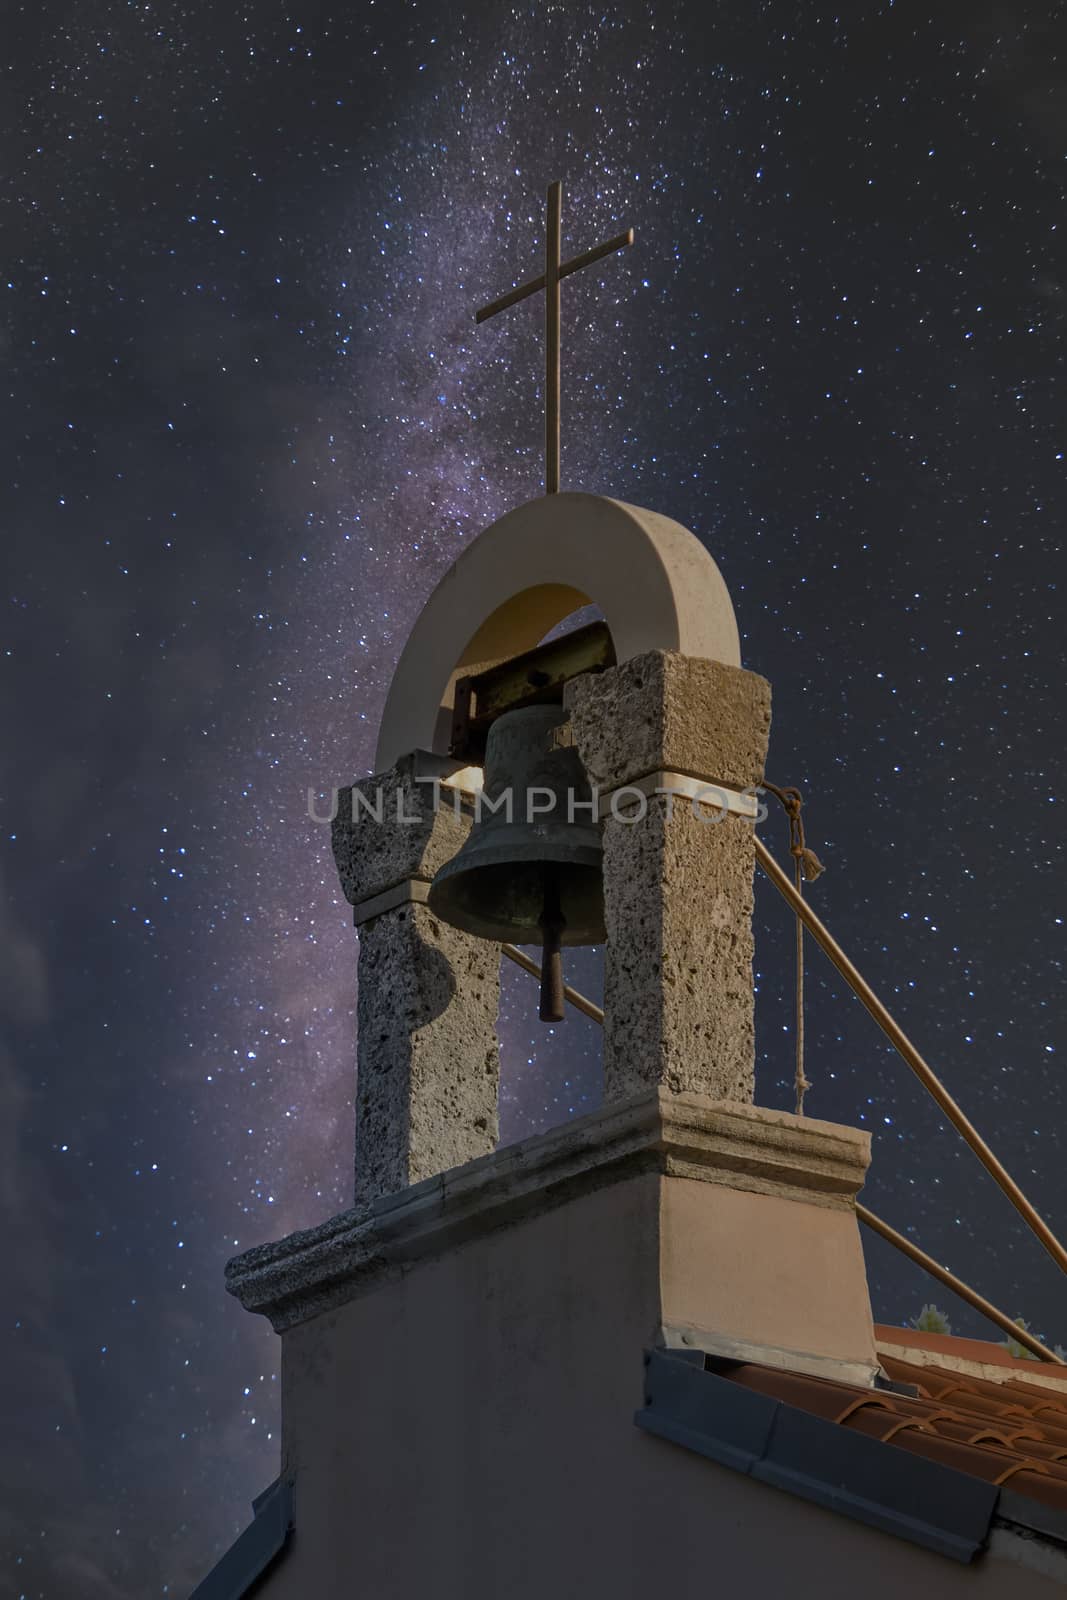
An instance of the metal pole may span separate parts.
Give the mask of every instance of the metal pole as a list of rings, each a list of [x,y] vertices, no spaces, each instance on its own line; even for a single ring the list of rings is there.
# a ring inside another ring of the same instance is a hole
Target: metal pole
[[[788,876],[759,839],[754,837],[756,858],[763,870],[843,977],[952,1124],[962,1136],[1061,1269],[1067,1273],[1067,1251],[1017,1185],[923,1058],[802,896],[798,895]]]
[[[545,459],[546,463],[545,492],[549,494],[560,492],[560,266],[562,184],[556,180],[548,189],[548,208],[544,281],[545,297],[546,371],[545,414]]]
[[[990,1320],[1045,1362],[1054,1362],[1058,1366],[1066,1365],[1056,1353],[996,1307],[931,1256],[876,1216],[857,1200],[856,1215],[860,1221],[908,1256],[927,1272]],[[563,994],[575,1008],[602,1025],[605,1015],[596,1004],[565,983]],[[541,978],[541,968],[514,944],[502,944],[501,951],[533,978]]]
[[[856,1212],[859,1220],[905,1254],[958,1296],[999,1327],[1013,1339],[1044,1361],[1064,1366],[1063,1360],[1033,1335],[1021,1327],[926,1253],[863,1206],[857,1201]]]
[[[894,1230],[857,1201],[856,1212],[858,1219],[897,1248],[1022,1345],[1047,1362],[1063,1365],[1063,1361],[1032,1334],[1020,1327],[983,1297],[905,1237]],[[566,999],[579,1010],[603,1026],[604,1010],[567,984],[563,991]],[[514,945],[506,943],[501,947],[504,954],[532,977],[539,978],[542,972],[537,963]]]

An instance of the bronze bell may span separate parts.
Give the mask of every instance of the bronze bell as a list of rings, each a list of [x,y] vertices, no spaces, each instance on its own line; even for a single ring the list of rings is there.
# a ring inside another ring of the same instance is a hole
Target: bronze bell
[[[602,884],[600,828],[594,813],[590,787],[576,750],[557,741],[557,731],[566,720],[561,706],[535,705],[503,713],[488,728],[484,785],[469,838],[456,856],[438,871],[429,890],[429,908],[442,919],[474,935],[503,942],[542,942],[541,1019],[562,1021],[564,1000],[560,946],[598,944],[605,938]]]

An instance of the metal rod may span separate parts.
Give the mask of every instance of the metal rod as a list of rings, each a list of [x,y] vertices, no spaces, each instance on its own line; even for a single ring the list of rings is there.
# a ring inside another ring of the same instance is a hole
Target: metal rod
[[[558,180],[549,185],[544,282],[545,294],[546,371],[545,388],[545,451],[546,467],[545,494],[558,493],[560,484],[560,254],[562,184]]]
[[[1061,1269],[1067,1273],[1067,1251],[1014,1181],[941,1082],[802,896],[798,895],[790,879],[759,838],[754,837],[756,858],[763,870],[843,977],[952,1124],[962,1136]]]
[[[898,1249],[1017,1341],[1043,1360],[1060,1365],[1067,1364],[1033,1335],[1013,1321],[974,1290],[857,1201],[855,1205],[857,1218]],[[603,1026],[604,1011],[569,985],[565,985],[563,992],[566,999],[579,1010]],[[514,945],[502,944],[503,953],[530,975],[539,979],[542,971],[534,961]]]
[[[805,1013],[804,990],[804,930],[802,920],[795,918],[795,1106],[797,1115],[804,1115],[804,1096],[809,1086],[805,1071]],[[795,862],[794,884],[798,895],[802,895],[803,870],[799,856]]]
[[[857,1202],[855,1210],[860,1221],[902,1252],[1011,1337],[1042,1360],[1054,1364],[1065,1365],[1061,1358],[1034,1336],[1020,1326],[908,1239]]]
[[[566,1000],[577,1009],[602,1026],[605,1018],[603,1010],[569,985],[564,984],[563,993]],[[537,963],[517,947],[508,942],[501,945],[502,953],[531,976],[540,979],[541,969]]]

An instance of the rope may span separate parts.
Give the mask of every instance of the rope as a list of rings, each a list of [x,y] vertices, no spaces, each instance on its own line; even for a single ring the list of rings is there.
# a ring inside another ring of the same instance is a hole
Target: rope
[[[754,838],[756,861],[793,910],[798,922],[797,957],[797,1114],[803,1115],[803,1094],[810,1086],[803,1071],[803,932],[806,928],[919,1080],[1062,1271],[1067,1272],[1067,1250],[1004,1167],[961,1108],[802,896],[802,882],[818,879],[825,867],[805,842],[801,813],[802,797],[798,789],[781,788],[764,780],[763,787],[776,796],[785,808],[790,822],[790,852],[794,860],[794,884],[759,838]],[[566,985],[564,998],[603,1025],[604,1011]],[[859,1208],[862,1219],[909,1254],[918,1249]],[[513,946],[504,945],[504,953],[530,973],[540,975],[537,966]],[[939,1268],[935,1276],[945,1274],[947,1269]]]
[[[764,779],[762,786],[779,800],[788,817],[790,832],[789,850],[794,862],[794,882],[797,895],[803,898],[803,881],[814,882],[825,869],[818,857],[806,844],[802,814],[803,796],[795,787],[782,788]],[[795,923],[795,1029],[796,1051],[795,1074],[796,1114],[803,1117],[805,1093],[812,1085],[805,1072],[804,979],[804,931],[803,922],[798,912]]]

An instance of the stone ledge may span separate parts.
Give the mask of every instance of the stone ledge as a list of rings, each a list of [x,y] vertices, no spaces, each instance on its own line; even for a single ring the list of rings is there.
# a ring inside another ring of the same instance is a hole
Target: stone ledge
[[[337,810],[331,826],[332,849],[343,893],[354,907],[409,879],[431,880],[439,868],[456,854],[467,838],[472,816],[463,807],[462,791],[456,791],[456,803],[439,803],[435,787],[460,770],[463,764],[418,749],[400,758],[393,768],[337,790]],[[354,807],[353,794],[359,793],[370,810]]]
[[[276,1242],[250,1249],[227,1264],[226,1287],[247,1310],[267,1315],[278,1333],[342,1304],[420,1260],[456,1247],[473,1237],[546,1210],[583,1193],[648,1172],[780,1196],[804,1203],[849,1211],[863,1183],[870,1157],[870,1135],[860,1130],[747,1105],[661,1091],[636,1097],[503,1149]]]
[[[694,1351],[729,1361],[751,1363],[794,1374],[804,1374],[863,1387],[874,1387],[876,1375],[880,1370],[876,1362],[852,1360],[725,1335],[696,1327],[668,1323],[660,1329],[664,1348],[683,1352]]]

